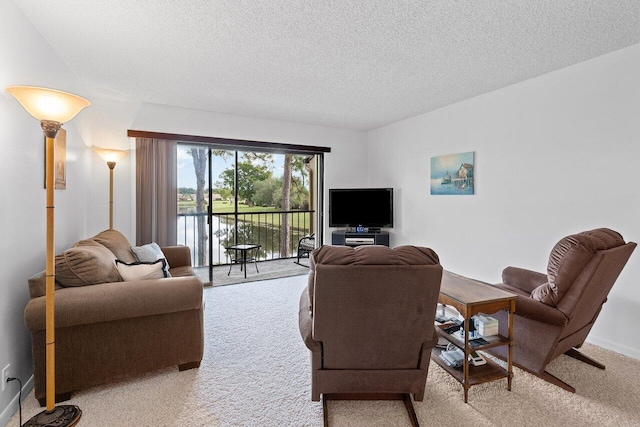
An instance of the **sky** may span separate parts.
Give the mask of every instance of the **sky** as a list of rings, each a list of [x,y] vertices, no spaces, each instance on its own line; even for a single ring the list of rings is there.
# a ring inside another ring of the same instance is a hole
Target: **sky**
[[[177,152],[177,163],[178,187],[196,188],[196,176],[191,155],[186,152],[190,146],[179,144]],[[226,160],[214,155],[213,164],[213,187],[219,179],[219,175],[225,170],[233,166],[233,157]],[[273,155],[274,163],[270,168],[274,177],[280,177],[283,173],[284,155]]]
[[[459,169],[461,164],[464,163],[474,164],[474,152],[465,152],[467,153],[452,154],[433,157],[431,159],[431,178],[439,178],[444,176],[448,172],[454,175]]]

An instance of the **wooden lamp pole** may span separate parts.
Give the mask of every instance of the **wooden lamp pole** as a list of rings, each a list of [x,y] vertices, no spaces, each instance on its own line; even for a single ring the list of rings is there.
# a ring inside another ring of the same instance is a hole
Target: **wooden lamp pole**
[[[46,410],[36,415],[27,422],[24,426],[71,426],[76,425],[82,413],[76,405],[63,405],[55,406],[55,320],[54,313],[55,301],[54,297],[55,289],[54,222],[54,181],[55,177],[54,142],[56,135],[62,124],[72,119],[84,108],[90,105],[89,101],[76,95],[51,89],[27,86],[11,86],[6,88],[7,92],[14,96],[27,111],[41,122],[41,126],[46,138],[46,165],[45,169],[46,177],[46,290],[45,294],[46,348]]]
[[[116,162],[107,162],[107,165],[110,171],[110,175],[109,182],[110,186],[109,197],[109,229],[113,229],[113,175]]]
[[[104,160],[106,161],[108,166],[110,170],[109,203],[109,229],[113,229],[113,176],[114,170],[116,163],[124,157],[128,152],[124,150],[107,149],[98,147],[94,147],[94,151]]]

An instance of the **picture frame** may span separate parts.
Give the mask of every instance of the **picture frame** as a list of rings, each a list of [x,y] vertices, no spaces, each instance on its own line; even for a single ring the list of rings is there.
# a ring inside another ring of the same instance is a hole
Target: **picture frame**
[[[55,184],[54,188],[63,190],[66,189],[66,129],[61,128],[58,133],[55,139],[55,149],[54,147],[55,159],[54,163],[55,165]]]
[[[430,195],[475,195],[475,181],[474,177],[475,161],[475,151],[431,157]]]
[[[66,129],[60,128],[54,140],[54,189],[65,190],[66,188]],[[46,136],[44,140],[45,160],[45,166],[44,187],[46,190]]]

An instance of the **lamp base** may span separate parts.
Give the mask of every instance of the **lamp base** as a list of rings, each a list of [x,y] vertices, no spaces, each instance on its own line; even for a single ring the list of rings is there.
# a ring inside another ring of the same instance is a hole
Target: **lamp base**
[[[55,407],[51,412],[43,411],[33,417],[22,426],[42,427],[44,426],[57,427],[75,426],[81,417],[82,413],[78,406],[72,405],[60,405]]]

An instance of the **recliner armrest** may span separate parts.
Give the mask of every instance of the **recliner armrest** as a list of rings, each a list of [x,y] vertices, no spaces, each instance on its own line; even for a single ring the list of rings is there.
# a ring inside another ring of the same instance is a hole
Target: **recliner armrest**
[[[191,257],[190,248],[187,246],[169,246],[165,247],[160,248],[165,255],[170,268],[172,268],[187,266],[191,266]]]
[[[534,320],[551,325],[563,327],[567,324],[568,320],[566,316],[559,310],[555,308],[533,299],[534,298],[519,295],[516,301],[516,309],[515,314],[522,317]]]
[[[547,282],[547,275],[542,273],[537,272],[521,268],[508,266],[502,271],[502,279],[503,283],[513,286],[529,294],[537,287]]]
[[[313,352],[317,352],[321,351],[321,344],[312,338],[312,331],[313,327],[312,322],[311,312],[309,308],[309,295],[306,287],[301,294],[299,306],[299,328],[301,336],[307,348]]]
[[[419,365],[419,369],[427,369],[430,362],[431,358],[430,358],[432,350],[438,342],[439,336],[434,327],[433,336],[431,340],[422,344],[422,350],[421,359]]]

